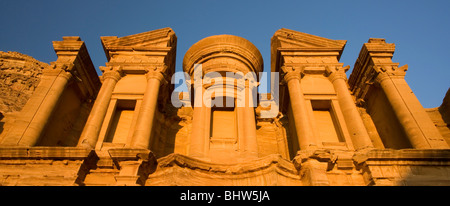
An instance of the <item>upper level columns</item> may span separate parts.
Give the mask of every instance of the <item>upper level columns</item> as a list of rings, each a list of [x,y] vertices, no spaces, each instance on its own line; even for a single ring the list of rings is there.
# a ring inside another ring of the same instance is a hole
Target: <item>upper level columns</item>
[[[228,163],[234,163],[258,157],[258,147],[256,133],[255,107],[253,103],[253,82],[248,81],[247,75],[257,77],[263,69],[262,57],[257,48],[250,42],[240,37],[229,35],[218,35],[205,38],[196,43],[186,52],[183,62],[183,68],[191,77],[194,82],[194,107],[191,137],[189,147],[189,156],[215,162]]]
[[[300,150],[311,150],[317,148],[327,148],[352,149],[353,147],[346,128],[353,126],[345,124],[336,95],[336,90],[327,77],[326,67],[342,65],[339,60],[345,46],[346,40],[332,40],[312,35],[283,28],[275,32],[272,38],[271,49],[271,72],[280,72],[285,81],[280,86],[280,108],[281,112],[287,113],[289,118],[289,124],[293,123],[295,127],[290,127],[290,133],[297,133],[298,145]]]
[[[345,73],[346,69],[344,68],[334,68],[328,67],[328,72],[330,72],[329,78],[333,85],[336,91],[339,104],[346,123],[348,125],[348,129],[355,149],[373,148],[373,145],[369,136],[366,128],[363,122],[360,114],[357,109],[356,104],[353,98],[350,93],[347,82],[347,78]]]
[[[116,84],[122,76],[120,68],[113,70],[112,67],[104,67],[105,69],[108,68],[111,70],[105,70],[102,76],[103,79],[103,83],[93,107],[87,121],[82,133],[80,137],[79,146],[90,148],[94,148],[97,142],[99,133],[107,111],[108,106],[110,102],[112,94]]]
[[[72,77],[71,73],[63,69],[56,70],[56,77],[53,81],[49,90],[45,98],[40,105],[35,114],[28,127],[24,132],[22,137],[18,143],[18,145],[29,146],[34,146],[38,141],[41,134],[48,122],[64,90],[67,86]],[[63,66],[66,68],[68,66]]]
[[[379,71],[375,80],[382,88],[400,123],[403,127],[406,134],[412,146],[417,149],[438,148],[449,148],[449,147],[434,125],[434,124],[424,110],[417,99],[412,93],[411,90],[402,76],[394,75],[379,70]]]
[[[152,129],[154,124],[154,117],[156,112],[159,90],[161,83],[165,81],[164,75],[160,72],[156,71],[150,71],[146,73],[147,82],[147,86],[144,94],[142,103],[140,108],[136,125],[133,136],[133,140],[132,147],[148,149],[149,147]]]
[[[244,132],[244,136],[239,139],[244,142],[244,146],[243,151],[245,157],[251,158],[258,157],[258,147],[256,133],[256,126],[255,109],[253,101],[254,101],[253,97],[258,94],[253,94],[253,92],[251,80],[247,80],[245,83],[245,106],[243,109],[244,118],[243,125],[238,125],[243,128]],[[238,118],[240,117],[240,113],[238,113]]]
[[[35,146],[41,144],[47,144],[52,145],[56,143],[63,145],[68,144],[72,146],[72,139],[65,141],[70,138],[65,136],[70,133],[75,134],[79,132],[73,126],[78,118],[82,118],[81,108],[85,106],[90,107],[89,103],[96,95],[101,84],[84,43],[80,38],[76,37],[63,37],[63,41],[54,41],[53,46],[58,58],[56,61],[51,63],[51,68],[44,69],[41,80],[37,88],[20,113],[1,143],[3,145]],[[69,110],[72,114],[61,112],[63,108]],[[56,122],[59,125],[49,125]],[[74,104],[66,105],[69,101]],[[64,122],[57,122],[63,118]]]
[[[349,79],[349,83],[354,94],[357,98],[366,102],[366,106],[373,119],[381,138],[388,147],[400,148],[408,146],[419,149],[436,148],[450,148],[420,103],[404,79],[408,66],[398,67],[399,63],[392,62],[393,54],[395,50],[395,45],[391,43],[386,43],[384,39],[371,38],[362,48],[352,73]],[[402,142],[409,140],[409,144],[400,144],[391,140],[396,138]],[[402,135],[402,139],[398,138]],[[391,122],[392,124],[385,122]],[[393,126],[394,124],[399,126]]]
[[[207,112],[210,111],[206,106],[203,101],[203,94],[205,90],[202,84],[194,84],[194,106],[192,128],[191,137],[189,151],[189,155],[193,157],[199,158],[203,158],[207,155],[206,152],[206,148],[208,144],[209,140],[209,134],[207,134],[209,130],[209,126],[207,123]]]
[[[164,113],[165,108],[173,88],[167,82],[167,78],[172,76],[175,72],[175,62],[177,38],[173,30],[169,28],[160,29],[132,35],[123,37],[119,37],[111,36],[101,37],[102,42],[108,61],[105,66],[116,68],[121,68],[122,79],[116,80],[117,84],[113,85],[108,82],[103,83],[109,89],[107,95],[112,96],[109,105],[105,102],[101,110],[106,110],[106,121],[102,124],[97,125],[102,127],[100,134],[100,142],[96,145],[96,149],[103,149],[122,147],[148,150],[154,146],[158,148],[159,144],[154,145],[151,138],[153,129],[157,126],[155,122],[155,115],[159,112]],[[164,90],[164,94],[160,95],[160,90]],[[101,116],[104,116],[103,111]]]
[[[284,81],[288,84],[287,85],[289,91],[290,103],[294,119],[295,131],[296,129],[299,145],[301,150],[306,150],[318,147],[317,146],[316,140],[311,123],[309,119],[308,110],[306,103],[300,84],[301,79],[301,75],[299,71],[287,71],[284,77]]]

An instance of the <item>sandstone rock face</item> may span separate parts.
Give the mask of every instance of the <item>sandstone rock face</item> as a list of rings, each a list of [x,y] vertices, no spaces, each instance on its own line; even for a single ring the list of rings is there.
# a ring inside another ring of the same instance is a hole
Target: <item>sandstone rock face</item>
[[[0,51],[0,112],[5,113],[20,111],[32,94],[38,85],[40,81],[42,70],[49,67],[48,63],[41,62],[27,55],[16,52],[4,52]]]

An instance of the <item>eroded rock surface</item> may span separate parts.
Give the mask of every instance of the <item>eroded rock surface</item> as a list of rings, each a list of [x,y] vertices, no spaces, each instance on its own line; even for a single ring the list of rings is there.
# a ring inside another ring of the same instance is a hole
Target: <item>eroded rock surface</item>
[[[4,114],[9,112],[20,111],[35,90],[40,81],[43,68],[49,67],[49,64],[39,61],[27,55],[16,52],[4,52],[0,51],[0,112]]]

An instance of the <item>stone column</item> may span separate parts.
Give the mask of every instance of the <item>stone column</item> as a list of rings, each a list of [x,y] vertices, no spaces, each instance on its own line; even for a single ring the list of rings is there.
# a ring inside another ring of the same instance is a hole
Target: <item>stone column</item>
[[[205,155],[206,140],[205,138],[206,134],[205,133],[207,124],[206,118],[206,114],[207,110],[206,106],[203,101],[203,93],[205,89],[202,84],[194,84],[194,106],[193,117],[191,137],[189,151],[189,156],[199,158],[203,158]]]
[[[244,118],[244,125],[242,125],[244,128],[244,138],[243,136],[244,144],[244,152],[245,156],[250,157],[258,157],[258,148],[256,136],[256,131],[255,114],[253,104],[253,92],[251,88],[250,90],[250,82],[246,80],[245,87],[245,97]]]
[[[431,147],[425,136],[421,130],[417,122],[413,116],[412,111],[410,111],[406,103],[397,89],[396,86],[390,76],[385,72],[379,72],[376,79],[376,82],[379,83],[386,96],[394,111],[400,123],[404,128],[404,130],[412,146],[417,149],[427,149]]]
[[[115,70],[104,72],[102,76],[103,80],[102,86],[98,94],[94,104],[84,128],[82,133],[80,137],[79,146],[91,149],[93,149],[96,145],[101,128],[111,99],[112,93],[115,87],[116,83],[120,80],[121,76],[120,72]]]
[[[149,71],[146,75],[147,80],[147,84],[139,112],[134,132],[133,137],[132,147],[148,149],[149,148],[152,129],[154,122],[154,117],[156,112],[158,96],[161,83],[164,79],[163,73],[156,71]]]
[[[18,144],[24,146],[34,146],[38,142],[41,135],[46,125],[50,119],[53,111],[56,107],[60,99],[60,98],[72,77],[71,73],[64,70],[60,70],[60,71],[48,92],[45,98],[39,107],[29,125],[22,136]]]
[[[367,131],[360,114],[352,97],[350,94],[346,80],[346,76],[344,70],[340,69],[340,70],[332,72],[329,77],[337,93],[338,101],[348,129],[354,146],[356,150],[367,148],[373,148],[373,145]]]
[[[301,78],[301,74],[299,72],[291,71],[286,73],[284,79],[287,84],[289,92],[291,106],[294,118],[295,126],[297,134],[299,145],[301,150],[307,150],[311,148],[316,148],[317,146],[312,126],[308,117],[308,113],[306,104],[301,87],[300,82]]]
[[[245,134],[245,130],[244,126],[246,121],[245,116],[245,107],[243,106],[237,106],[237,104],[235,110],[236,108],[237,127],[237,134],[238,138],[239,150],[244,157],[245,155],[246,148],[245,146],[246,144],[245,139],[246,135]]]

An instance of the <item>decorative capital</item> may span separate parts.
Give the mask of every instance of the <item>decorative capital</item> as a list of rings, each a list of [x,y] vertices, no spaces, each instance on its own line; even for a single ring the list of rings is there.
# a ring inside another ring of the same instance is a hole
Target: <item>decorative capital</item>
[[[298,79],[300,81],[302,77],[302,73],[299,71],[292,71],[285,73],[284,77],[283,77],[285,82],[288,82],[294,79]]]
[[[45,73],[47,74],[51,74],[56,75],[59,77],[61,77],[66,79],[69,81],[71,80],[73,76],[72,73],[75,72],[76,72],[74,64],[70,62],[62,63],[56,62],[52,62],[51,65],[51,69],[53,70],[47,70],[49,71]]]
[[[164,73],[163,73],[159,71],[148,71],[146,74],[146,76],[147,80],[154,79],[156,79],[162,83],[160,84],[164,84],[168,83],[168,82],[165,77]]]
[[[68,82],[69,81],[71,80],[73,76],[70,72],[66,71],[62,71],[58,76],[59,77],[65,78]]]
[[[333,82],[338,79],[342,79],[345,81],[347,81],[346,71],[348,71],[350,67],[348,64],[347,66],[343,67],[335,67],[327,66],[326,69],[326,74],[331,82]]]
[[[390,79],[390,75],[386,72],[384,71],[380,71],[382,72],[376,72],[376,74],[375,81],[379,83],[380,83],[386,80]]]
[[[373,66],[373,69],[377,76],[376,75],[375,82],[376,80],[379,84],[380,83],[385,80],[393,78],[404,78],[405,75],[407,70],[408,70],[408,65],[406,65],[399,67],[396,65],[385,65],[379,66],[375,65],[377,66]]]
[[[51,68],[54,69],[59,69],[63,70],[67,72],[72,72],[70,71],[74,70],[75,65],[71,62],[63,62],[65,63],[57,62],[51,62]]]
[[[106,66],[106,67],[101,66],[100,69],[103,73],[102,77],[106,80],[106,79],[110,78],[116,80],[114,81],[119,81],[123,75],[122,69],[119,65],[119,67]]]

